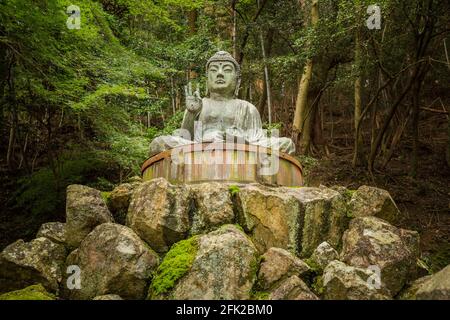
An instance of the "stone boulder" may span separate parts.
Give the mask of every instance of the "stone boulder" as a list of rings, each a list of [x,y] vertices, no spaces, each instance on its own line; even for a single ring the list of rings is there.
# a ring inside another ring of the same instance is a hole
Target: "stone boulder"
[[[258,284],[262,290],[266,290],[272,287],[279,281],[288,277],[306,275],[310,269],[306,263],[286,250],[279,248],[271,248],[262,256],[260,268],[258,274]]]
[[[109,295],[104,295],[95,297],[91,300],[123,300],[119,295],[111,294],[107,294]]]
[[[301,229],[301,224],[299,204],[294,197],[283,192],[279,192],[276,188],[271,188],[260,185],[250,185],[242,188],[235,194],[235,201],[237,202],[238,216],[239,223],[250,236],[261,254],[273,247],[283,248],[297,253]]]
[[[338,192],[325,187],[317,188],[288,188],[284,187],[273,188],[255,184],[242,187],[235,195],[236,206],[238,213],[238,221],[252,238],[261,254],[271,247],[277,247],[289,250],[302,257],[308,257],[321,242],[326,241],[336,247],[340,247],[342,235],[348,224],[346,199]]]
[[[138,176],[133,176],[127,179],[127,183],[129,183],[135,186],[142,183],[143,181],[142,177]]]
[[[65,223],[57,222],[48,222],[50,223],[46,223],[42,224],[37,233],[36,238],[44,237],[50,240],[55,243],[59,244],[66,245]]]
[[[293,275],[280,283],[279,286],[274,289],[269,295],[269,300],[320,300],[297,275]]]
[[[349,212],[351,216],[355,217],[374,216],[382,219],[394,224],[397,222],[400,215],[400,212],[388,191],[378,188],[364,185],[357,189],[353,194],[349,203]]]
[[[416,298],[416,294],[419,288],[428,280],[433,276],[429,275],[417,279],[411,283],[408,284],[398,295],[398,299],[401,300],[415,300]]]
[[[389,290],[391,296],[395,296],[410,279],[410,275],[414,275],[416,268],[416,262],[418,258],[419,236],[417,232],[410,231],[397,228],[382,220],[375,217],[363,217],[354,219],[351,221],[349,229],[345,233],[343,239],[343,248],[341,254],[341,260],[346,263],[352,266],[364,268],[371,266],[376,266],[381,272],[381,284]]]
[[[443,269],[433,275],[424,277],[416,280],[412,284],[408,290],[401,295],[400,299],[423,300],[450,300],[450,265]]]
[[[157,268],[159,261],[158,255],[147,245],[128,227],[111,223],[105,223],[95,228],[83,241],[78,249],[71,253],[67,259],[66,264],[78,266],[80,271],[80,289],[73,289],[65,288],[64,293],[68,299],[88,300],[98,296],[113,293],[127,299],[141,299],[145,297],[147,286],[151,279],[153,271]]]
[[[190,218],[193,208],[193,203],[188,189],[184,186],[176,186],[171,184],[166,180],[162,178],[158,178],[143,183],[139,185],[133,194],[128,211],[126,225],[132,229],[157,252],[167,252],[171,245],[185,238],[188,234],[191,225]]]
[[[320,244],[314,251],[310,258],[305,261],[317,272],[321,273],[330,262],[334,260],[338,260],[339,256],[338,252],[326,241]]]
[[[126,218],[132,194],[134,190],[139,184],[122,183],[118,186],[112,190],[108,197],[107,203],[116,223],[122,224],[126,224]]]
[[[195,202],[195,209],[193,216],[192,226],[190,232],[192,235],[209,232],[221,226],[221,225],[233,223],[235,218],[233,209],[233,205],[229,188],[227,184],[211,182],[211,183],[194,184],[189,186],[188,187]]]
[[[64,262],[67,255],[66,249],[63,245],[57,244],[44,237],[40,237],[29,242],[24,242],[23,240],[19,240],[6,247],[0,255],[0,292],[20,289],[38,283],[44,285],[49,291],[58,292],[58,283],[62,280]]]
[[[367,269],[360,268],[349,266],[342,262],[335,260],[328,264],[324,271],[320,285],[323,297],[326,300],[382,300],[389,299],[387,292],[377,285],[374,273]]]
[[[112,216],[107,207],[107,206],[102,197],[100,191],[83,185],[70,185],[67,187],[66,210],[66,241],[70,248],[77,248],[83,239],[97,226],[103,223],[109,222],[113,222]]]
[[[225,225],[215,231],[183,241],[173,247],[167,254],[152,282],[149,297],[153,299],[166,298],[170,299],[183,300],[225,299],[229,300],[242,299],[249,299],[252,287],[256,279],[258,265],[257,250],[253,244],[243,232],[233,225]]]
[[[341,246],[342,236],[348,225],[349,218],[347,216],[347,204],[346,197],[334,190],[322,186],[319,188],[280,188],[282,193],[284,191],[294,196],[300,204],[300,208],[301,212],[300,216],[302,228],[301,234],[300,257],[309,257],[313,252],[322,242],[326,241],[333,247],[338,248]]]
[[[57,298],[52,294],[47,292],[41,284],[36,284],[38,285],[33,285],[20,290],[10,292],[0,295],[0,301],[3,300],[54,300]]]

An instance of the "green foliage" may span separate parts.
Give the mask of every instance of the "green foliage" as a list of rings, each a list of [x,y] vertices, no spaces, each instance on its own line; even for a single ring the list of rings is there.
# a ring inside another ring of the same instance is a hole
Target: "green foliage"
[[[299,161],[301,164],[303,171],[303,175],[305,178],[306,181],[308,179],[308,175],[312,170],[313,168],[317,166],[319,162],[318,159],[305,155],[301,155],[296,157]]]
[[[56,299],[54,295],[47,292],[41,284],[36,284],[38,285],[33,285],[20,290],[10,292],[0,295],[0,300],[54,300]]]
[[[102,191],[101,194],[101,196],[105,203],[108,204],[108,203],[110,199],[111,192],[107,191]]]
[[[88,182],[87,185],[92,188],[99,190],[104,190],[108,191],[113,189],[115,186],[113,183],[104,177],[98,177],[95,181],[91,182]]]
[[[29,178],[27,177],[19,179],[20,188],[16,192],[14,198],[15,202],[15,206],[28,211],[34,216],[46,213],[51,213],[63,207],[61,202],[62,198],[58,193],[57,187],[54,181],[54,176],[52,170],[45,168],[36,172]]]
[[[124,134],[113,134],[109,139],[110,149],[106,151],[99,151],[97,152],[100,157],[106,161],[118,166],[120,172],[123,173],[127,177],[140,174],[140,166],[147,156],[149,143],[146,138],[139,136],[128,136]]]
[[[234,196],[238,194],[240,190],[239,186],[235,185],[230,185],[228,189],[229,189],[229,191],[231,194],[231,196]]]
[[[92,176],[96,176],[100,172],[107,172],[105,163],[101,161],[92,154],[88,154],[81,158],[76,158],[63,160],[58,171],[58,180],[55,180],[55,173],[49,168],[43,168],[37,171],[30,176],[20,178],[18,182],[20,186],[16,191],[13,198],[15,207],[28,211],[32,216],[43,215],[53,215],[59,211],[64,211],[65,189],[69,184],[89,184]]]
[[[173,132],[181,127],[181,125],[184,113],[183,111],[178,111],[166,121],[164,126],[163,128],[153,127],[149,127],[147,130],[146,134],[146,138],[150,141],[153,139],[158,136],[165,135],[171,135]]]
[[[263,125],[263,129],[267,130],[266,131],[267,137],[271,137],[272,135],[272,130],[278,130],[278,136],[280,136],[280,132],[283,126],[283,124],[278,122],[276,123],[271,123],[273,124],[265,123]]]
[[[176,282],[189,271],[196,256],[198,247],[198,236],[195,236],[179,242],[173,245],[158,268],[151,284],[150,288],[149,297],[153,298],[165,293],[175,286]]]

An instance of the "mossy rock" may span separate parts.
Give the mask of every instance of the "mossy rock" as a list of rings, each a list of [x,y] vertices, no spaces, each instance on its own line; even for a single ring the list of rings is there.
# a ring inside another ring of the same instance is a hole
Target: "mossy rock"
[[[0,295],[0,300],[54,300],[57,298],[52,294],[48,293],[45,289],[41,284],[37,284],[25,288],[20,290],[13,291]]]
[[[173,245],[158,268],[151,284],[149,292],[148,299],[157,299],[163,297],[167,293],[175,286],[176,282],[180,279],[189,271],[196,256],[198,248],[198,240],[199,236],[194,236],[188,239],[183,240]]]
[[[248,300],[255,281],[258,268],[258,256],[256,247],[236,226],[229,224],[223,226],[216,230],[200,236],[180,241],[171,248],[158,269],[150,286],[148,299],[200,300]]]

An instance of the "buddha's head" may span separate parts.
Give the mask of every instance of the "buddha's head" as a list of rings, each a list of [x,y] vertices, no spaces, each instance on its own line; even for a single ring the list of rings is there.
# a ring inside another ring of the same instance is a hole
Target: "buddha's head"
[[[210,93],[227,98],[232,98],[237,96],[240,82],[240,67],[237,61],[227,52],[223,51],[219,51],[210,58],[206,64],[207,76],[207,88]]]

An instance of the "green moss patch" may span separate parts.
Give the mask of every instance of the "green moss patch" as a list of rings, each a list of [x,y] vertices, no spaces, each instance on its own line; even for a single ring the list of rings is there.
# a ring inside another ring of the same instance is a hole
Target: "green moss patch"
[[[175,286],[176,282],[186,274],[190,269],[196,256],[198,248],[198,242],[199,236],[195,236],[179,242],[173,245],[158,268],[151,284],[150,288],[149,297],[154,298],[160,295],[168,292]]]
[[[320,267],[313,259],[309,258],[305,259],[304,261],[311,269],[312,270],[316,272],[320,272],[321,268]]]
[[[345,196],[349,199],[351,199],[353,195],[357,190],[350,189],[346,189],[344,193],[344,197]]]
[[[231,194],[231,196],[235,196],[240,190],[240,188],[238,186],[234,185],[230,185],[229,187],[229,191]]]
[[[111,193],[112,192],[102,191],[101,194],[101,196],[105,203],[108,204],[109,202],[110,197]]]
[[[255,291],[251,293],[251,295],[250,299],[253,300],[269,300],[269,292],[261,291]]]
[[[20,290],[10,292],[0,295],[0,300],[54,300],[56,299],[54,295],[47,292],[41,284],[36,284],[38,285],[33,285]]]
[[[237,229],[243,233],[245,233],[245,232],[242,226],[241,225],[236,223],[236,224],[233,225],[237,228]]]
[[[322,276],[317,276],[314,280],[312,286],[311,286],[314,292],[319,296],[321,296],[322,295],[324,291],[323,280]]]

